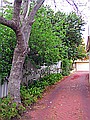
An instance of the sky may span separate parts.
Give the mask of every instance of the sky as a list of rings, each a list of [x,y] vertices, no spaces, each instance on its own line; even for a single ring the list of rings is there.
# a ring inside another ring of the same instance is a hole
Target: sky
[[[78,7],[81,14],[82,14],[83,18],[84,19],[86,23],[85,27],[85,31],[83,32],[83,36],[85,40],[85,43],[87,43],[88,30],[88,26],[90,26],[89,23],[90,25],[90,0],[74,0]],[[68,4],[69,3],[65,1],[67,0],[46,0],[45,1],[44,5],[48,5],[51,6],[51,7],[55,12],[59,10],[68,14],[70,12],[76,9],[75,8],[75,7],[72,6]],[[15,0],[7,0],[7,1],[11,2]],[[72,5],[72,2],[71,1],[73,0],[68,0]],[[0,4],[1,2],[1,0],[0,0]]]

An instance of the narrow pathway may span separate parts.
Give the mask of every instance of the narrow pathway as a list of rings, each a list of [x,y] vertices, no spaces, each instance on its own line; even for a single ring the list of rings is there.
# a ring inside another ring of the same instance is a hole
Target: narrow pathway
[[[65,79],[61,81],[63,82],[59,82],[58,84],[54,85],[52,89],[50,89],[50,91],[45,93],[42,99],[38,101],[38,103],[30,110],[26,113],[25,114],[21,119],[22,120],[90,120],[90,87],[88,83],[88,72],[77,72],[72,75],[68,77],[64,78]]]

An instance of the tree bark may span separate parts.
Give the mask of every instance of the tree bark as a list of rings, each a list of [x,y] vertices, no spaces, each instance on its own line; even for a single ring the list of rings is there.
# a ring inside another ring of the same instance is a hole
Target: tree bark
[[[25,58],[27,52],[27,48],[26,47],[28,46],[25,46],[25,43],[23,35],[20,29],[19,29],[16,34],[17,39],[17,43],[16,47],[14,51],[13,61],[12,62],[12,66],[10,74],[8,87],[9,89],[10,95],[14,98],[14,102],[20,103],[21,102],[20,95],[20,85],[22,78],[22,71]]]
[[[21,54],[18,54],[18,51],[16,50],[17,48],[16,46],[14,53],[13,61],[12,66],[11,73],[10,74],[8,88],[10,89],[8,89],[10,93],[10,95],[14,98],[14,102],[19,103],[21,103],[20,92],[20,85],[22,78],[22,70],[25,58],[25,55]]]

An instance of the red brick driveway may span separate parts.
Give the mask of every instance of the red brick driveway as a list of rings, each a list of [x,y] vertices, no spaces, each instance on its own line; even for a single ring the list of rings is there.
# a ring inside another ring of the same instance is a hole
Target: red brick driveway
[[[90,120],[90,87],[88,81],[88,72],[76,72],[70,76],[66,77],[60,82],[52,87],[53,88],[48,91],[50,92],[46,92],[41,100],[39,100],[37,104],[33,107],[34,108],[30,110],[20,119],[23,120]]]

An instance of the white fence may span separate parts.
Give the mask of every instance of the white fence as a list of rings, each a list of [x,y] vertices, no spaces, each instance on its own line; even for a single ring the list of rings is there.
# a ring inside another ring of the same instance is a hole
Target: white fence
[[[3,82],[5,83],[1,85],[0,83],[0,98],[6,97],[8,94],[8,82],[6,81],[7,82]]]
[[[44,66],[46,65],[41,66],[41,68],[39,69],[35,69],[33,65],[32,65],[30,61],[28,61],[26,65],[25,63],[25,66],[23,70],[23,75],[22,84],[26,84],[26,86],[28,82],[31,83],[34,81],[32,80],[36,80],[44,76],[45,75],[53,73],[61,73],[62,72],[61,65],[61,61],[60,61],[55,64],[48,66]]]
[[[28,83],[28,81],[32,81],[32,80],[36,79],[36,80],[42,76],[44,76],[42,75],[48,73],[46,72],[53,73],[60,73],[62,71],[61,66],[61,61],[57,62],[59,63],[49,66],[49,70],[47,70],[47,66],[41,66],[41,67],[40,71],[39,69],[34,73],[35,70],[33,69],[29,69],[33,67],[28,64],[27,66],[29,67],[25,67],[28,69],[26,70],[24,70],[24,74],[28,72],[30,73],[28,75],[27,73],[25,77],[23,76],[22,84],[23,83]],[[4,84],[1,85],[0,83],[0,98],[6,97],[8,94],[8,82],[6,81],[5,80]]]

